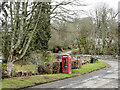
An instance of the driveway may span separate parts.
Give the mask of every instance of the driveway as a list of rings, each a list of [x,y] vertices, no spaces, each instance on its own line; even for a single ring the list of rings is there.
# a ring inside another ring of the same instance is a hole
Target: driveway
[[[118,62],[116,61],[104,60],[100,60],[106,62],[110,65],[110,67],[104,68],[90,73],[82,75],[80,75],[70,78],[62,80],[60,80],[44,84],[38,85],[31,87],[30,87],[26,89],[35,88],[118,88]]]

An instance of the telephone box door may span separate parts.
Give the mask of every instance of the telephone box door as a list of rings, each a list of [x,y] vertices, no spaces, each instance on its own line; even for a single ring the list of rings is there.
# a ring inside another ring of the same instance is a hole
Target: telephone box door
[[[62,72],[67,74],[68,72],[70,75],[71,71],[71,56],[69,55],[63,55],[62,58]]]

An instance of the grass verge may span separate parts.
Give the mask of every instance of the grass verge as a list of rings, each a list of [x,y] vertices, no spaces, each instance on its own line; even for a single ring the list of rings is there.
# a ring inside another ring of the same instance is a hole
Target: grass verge
[[[36,66],[34,65],[22,65],[22,66],[18,64],[15,64],[15,70],[18,71],[36,71]]]
[[[0,80],[0,90],[2,89],[2,82]]]
[[[95,62],[97,63],[90,64],[92,63],[88,63],[84,65],[81,65],[83,66],[79,69],[72,69],[72,73],[76,73],[83,74],[96,70],[104,67],[107,66],[107,63],[99,61]]]
[[[16,77],[4,79],[2,81],[2,86],[3,90],[5,88],[20,88],[29,86],[33,86],[34,85],[43,83],[52,81],[61,79],[77,75],[79,74],[83,74],[96,70],[107,66],[107,63],[99,61],[93,64],[87,63],[89,64],[82,65],[82,67],[78,69],[72,69],[72,74],[65,74],[61,73],[57,74],[51,74],[39,75],[27,77]]]

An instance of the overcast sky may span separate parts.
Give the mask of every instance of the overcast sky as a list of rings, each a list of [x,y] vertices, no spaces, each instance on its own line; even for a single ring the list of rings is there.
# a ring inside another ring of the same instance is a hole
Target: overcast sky
[[[120,0],[79,0],[82,1],[86,4],[87,4],[87,6],[81,7],[81,9],[86,11],[87,13],[92,12],[95,8],[95,7],[100,5],[100,3],[105,3],[106,4],[108,8],[112,8],[116,10],[117,12],[118,10],[118,3]],[[86,17],[86,15],[84,14],[82,15],[80,16],[82,17]]]
[[[113,8],[117,10],[118,9],[118,3],[120,0],[84,0],[84,2],[88,4],[88,7],[86,7],[86,10],[90,10],[93,9],[95,7],[95,5],[97,5],[99,2],[107,3],[108,7],[110,7]],[[89,7],[89,8],[88,8]]]

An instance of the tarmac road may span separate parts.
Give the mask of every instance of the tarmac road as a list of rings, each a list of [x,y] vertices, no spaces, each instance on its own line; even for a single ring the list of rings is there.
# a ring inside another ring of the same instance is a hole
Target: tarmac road
[[[29,90],[31,88],[31,89],[36,88],[118,88],[118,61],[102,60],[100,61],[104,61],[107,62],[110,66],[111,67],[107,67],[93,72],[87,74],[75,76],[76,77],[69,78],[62,80],[60,80],[44,84],[38,85],[32,87],[26,88],[26,90],[28,89]]]

